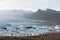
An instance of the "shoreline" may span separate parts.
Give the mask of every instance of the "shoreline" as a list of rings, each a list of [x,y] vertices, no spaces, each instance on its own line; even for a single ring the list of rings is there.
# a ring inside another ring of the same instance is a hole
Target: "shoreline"
[[[0,36],[0,40],[60,40],[60,32],[55,32],[57,33],[51,33],[42,35],[36,36],[22,36],[24,37],[20,36]]]

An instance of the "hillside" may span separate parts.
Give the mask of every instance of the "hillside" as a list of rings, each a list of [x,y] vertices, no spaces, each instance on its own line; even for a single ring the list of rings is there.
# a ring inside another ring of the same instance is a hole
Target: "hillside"
[[[23,17],[28,18],[41,20],[46,20],[57,23],[58,24],[60,24],[60,11],[53,10],[51,9],[43,10],[37,9],[39,10],[31,15],[27,16],[23,16]]]

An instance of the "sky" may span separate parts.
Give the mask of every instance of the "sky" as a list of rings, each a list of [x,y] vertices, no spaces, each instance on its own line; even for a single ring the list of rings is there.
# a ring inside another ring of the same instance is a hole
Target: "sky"
[[[35,11],[39,9],[46,10],[48,8],[58,10],[60,11],[60,0],[0,0],[0,10],[8,10],[19,9],[28,10]]]

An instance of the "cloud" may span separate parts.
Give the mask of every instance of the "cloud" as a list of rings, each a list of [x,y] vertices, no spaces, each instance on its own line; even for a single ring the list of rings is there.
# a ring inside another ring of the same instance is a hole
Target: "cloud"
[[[23,9],[29,9],[34,11],[35,10],[40,9],[38,8],[42,9],[45,9],[48,2],[48,0],[24,0],[20,1],[22,0],[17,0],[16,2],[17,6],[15,7]]]
[[[60,5],[58,4],[60,4],[60,0],[0,0],[0,10],[13,9],[25,9],[34,11],[40,8],[41,9],[51,8],[54,9],[59,10],[60,9]]]
[[[16,1],[12,0],[0,0],[0,10],[11,9],[15,6]]]

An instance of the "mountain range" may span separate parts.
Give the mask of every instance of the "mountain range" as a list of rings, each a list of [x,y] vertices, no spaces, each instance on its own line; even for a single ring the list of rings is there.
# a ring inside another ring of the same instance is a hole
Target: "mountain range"
[[[35,12],[23,10],[0,10],[0,23],[5,22],[18,22],[22,23],[20,22],[25,23],[37,23],[47,25],[54,24],[52,25],[56,24],[60,24],[60,17],[59,19],[60,15],[60,11],[58,11],[51,9],[43,10],[39,9]]]
[[[52,9],[48,9],[44,10],[38,9],[37,11],[30,15],[24,15],[23,17],[32,19],[45,20],[50,21],[55,23],[60,24],[60,11],[57,11]]]

